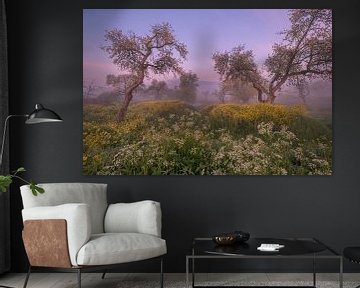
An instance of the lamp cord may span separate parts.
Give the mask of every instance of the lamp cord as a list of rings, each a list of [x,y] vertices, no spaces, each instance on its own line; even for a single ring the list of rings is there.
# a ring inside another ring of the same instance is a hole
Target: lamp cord
[[[15,117],[28,117],[28,115],[27,114],[24,114],[20,115],[8,115],[5,120],[4,125],[3,136],[2,140],[2,144],[0,154],[0,169],[2,165],[2,164],[4,149],[6,139],[6,135],[8,123],[9,119]]]

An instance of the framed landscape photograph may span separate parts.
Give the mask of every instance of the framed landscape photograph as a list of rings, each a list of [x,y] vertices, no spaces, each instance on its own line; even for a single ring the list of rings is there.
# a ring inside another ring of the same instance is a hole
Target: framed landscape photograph
[[[88,175],[332,175],[332,9],[83,9],[83,174]]]

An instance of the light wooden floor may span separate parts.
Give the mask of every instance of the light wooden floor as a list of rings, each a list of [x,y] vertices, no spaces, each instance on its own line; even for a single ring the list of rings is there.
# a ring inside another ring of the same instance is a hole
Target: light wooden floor
[[[229,273],[212,273],[210,274],[197,274],[197,281],[221,281],[229,279],[236,281],[246,280],[257,281],[263,283],[269,281],[312,281],[312,274],[304,273],[253,273],[243,273],[239,274]],[[159,281],[159,274],[145,273],[147,274],[133,273],[129,274],[123,273],[108,273],[105,280],[101,280],[101,273],[83,273],[82,278],[82,286],[85,288],[93,288],[98,287],[111,288],[120,287],[119,284],[123,281],[128,282],[132,280],[136,282],[143,281]],[[76,273],[32,273],[27,288],[73,288],[77,287],[76,278]],[[22,288],[26,274],[20,273],[9,273],[0,276],[0,285],[10,286],[16,288]],[[178,273],[176,274],[165,274],[165,288],[167,282],[178,281],[183,282],[185,288],[185,274]],[[335,273],[317,273],[317,281],[338,281],[338,274]],[[360,273],[344,273],[344,283],[351,282],[360,284]]]

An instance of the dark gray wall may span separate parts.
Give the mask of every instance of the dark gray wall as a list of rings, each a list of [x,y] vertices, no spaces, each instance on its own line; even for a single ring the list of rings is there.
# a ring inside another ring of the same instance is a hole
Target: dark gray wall
[[[311,7],[334,8],[334,39],[335,67],[333,91],[334,113],[334,174],[329,177],[144,177],[111,176],[107,177],[82,176],[82,8],[95,8],[139,7],[143,4],[138,1],[111,1],[98,0],[86,1],[10,0],[8,4],[10,72],[10,108],[12,113],[25,113],[32,110],[34,103],[42,103],[58,112],[65,121],[58,125],[38,125],[25,127],[21,120],[11,122],[11,165],[14,169],[21,165],[30,171],[27,176],[39,182],[104,182],[109,184],[109,202],[153,199],[161,202],[163,213],[163,235],[168,244],[168,254],[165,270],[171,272],[180,272],[185,270],[185,255],[191,243],[192,237],[212,235],[217,232],[241,229],[248,231],[254,236],[295,237],[317,237],[341,252],[343,246],[360,245],[360,173],[359,164],[360,160],[359,145],[360,140],[359,85],[359,26],[360,1],[311,1]],[[21,201],[16,184],[12,186],[11,202],[12,220],[12,271],[24,271],[27,263],[21,239]],[[292,8],[301,7],[303,1],[227,1],[215,1],[205,1],[191,1],[193,7],[219,7]],[[133,271],[150,271],[156,269],[155,263],[140,265],[131,265],[124,268]],[[258,262],[247,266],[276,270],[286,265],[267,266]],[[173,2],[166,7],[183,7],[180,3]],[[360,269],[360,267],[347,265],[346,269]],[[157,7],[164,7],[163,3],[157,1]],[[230,264],[219,268],[230,269]],[[156,4],[146,4],[148,8]]]

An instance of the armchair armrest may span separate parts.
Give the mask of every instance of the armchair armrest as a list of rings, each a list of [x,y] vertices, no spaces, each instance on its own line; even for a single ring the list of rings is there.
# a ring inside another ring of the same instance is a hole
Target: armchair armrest
[[[119,233],[123,232],[132,233],[140,233],[153,235],[161,238],[161,210],[160,203],[154,201],[146,200],[138,202],[130,203],[123,203],[113,204],[109,205],[108,209],[105,216],[104,228],[106,233]]]
[[[89,209],[88,205],[80,203],[80,204],[70,203],[72,204],[66,204],[55,206],[47,206],[28,208],[22,210],[23,221],[32,220],[58,219],[62,219],[66,220],[66,228],[69,254],[72,266],[77,266],[76,257],[79,250],[89,239],[91,234],[91,226]],[[38,241],[41,236],[37,234],[37,238],[33,241]]]

